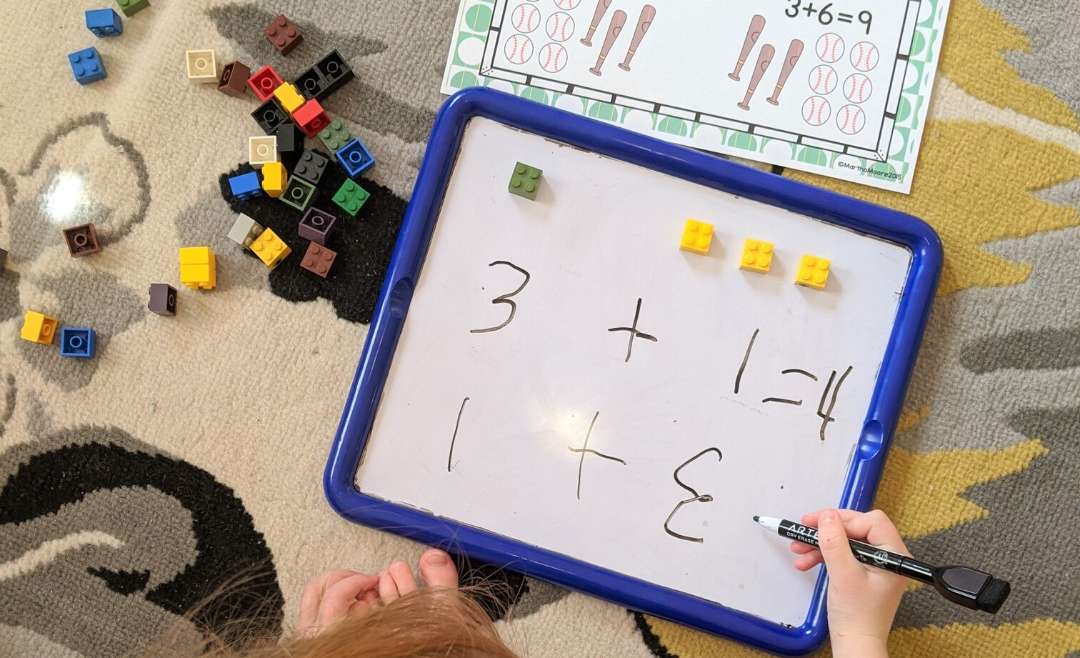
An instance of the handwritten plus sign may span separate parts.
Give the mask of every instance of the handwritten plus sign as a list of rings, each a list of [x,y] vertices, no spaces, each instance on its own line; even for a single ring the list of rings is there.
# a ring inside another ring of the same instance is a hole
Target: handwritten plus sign
[[[617,327],[608,329],[609,332],[618,332],[625,331],[630,334],[626,356],[624,362],[628,362],[631,357],[633,345],[635,338],[641,338],[653,342],[659,342],[655,336],[642,332],[637,329],[642,303],[642,299],[638,297],[633,323],[631,327]]]

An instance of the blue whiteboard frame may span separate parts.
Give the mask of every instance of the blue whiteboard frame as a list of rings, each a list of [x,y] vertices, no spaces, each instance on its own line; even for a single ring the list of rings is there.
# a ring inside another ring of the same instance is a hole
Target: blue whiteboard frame
[[[466,125],[472,117],[485,117],[512,127],[716,189],[783,208],[909,247],[914,258],[854,457],[838,505],[864,511],[871,505],[895,427],[938,281],[943,258],[940,240],[931,227],[917,218],[605,124],[496,91],[470,88],[448,99],[437,116],[423,163],[403,222],[324,474],[324,489],[330,505],[347,519],[448,549],[618,603],[624,606],[785,655],[800,655],[815,649],[826,637],[824,570],[819,576],[806,619],[799,628],[782,625],[500,535],[363,494],[354,486],[354,477],[374,421],[383,388],[427,252]]]

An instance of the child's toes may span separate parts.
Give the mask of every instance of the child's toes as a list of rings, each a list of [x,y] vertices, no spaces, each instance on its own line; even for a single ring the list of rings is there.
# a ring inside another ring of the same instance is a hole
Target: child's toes
[[[399,560],[392,562],[387,571],[392,576],[398,592],[402,597],[417,590],[417,586],[416,581],[408,564]]]
[[[425,583],[430,587],[458,588],[458,573],[455,565],[447,553],[437,549],[429,549],[423,553],[419,562],[419,569]]]

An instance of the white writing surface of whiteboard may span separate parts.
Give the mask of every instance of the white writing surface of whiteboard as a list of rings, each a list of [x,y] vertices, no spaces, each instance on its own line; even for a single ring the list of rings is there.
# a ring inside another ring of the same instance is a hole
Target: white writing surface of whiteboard
[[[750,519],[754,513],[795,517],[837,503],[886,348],[912,256],[907,249],[810,218],[520,132],[482,117],[469,122],[355,481],[360,492],[490,531],[774,621],[799,626],[806,616],[816,575],[795,571],[785,542],[768,536]],[[831,276],[824,291],[794,285],[794,271],[803,253],[832,259]],[[706,257],[678,250],[679,238],[688,217],[716,224],[712,250]],[[770,240],[776,247],[771,273],[759,274],[738,269],[744,238]],[[517,160],[544,170],[539,196],[534,202],[507,193],[507,183]],[[711,502],[687,502],[664,524],[679,502],[695,497],[673,479],[674,469],[708,448],[715,448],[679,471],[680,481]],[[476,333],[505,323],[512,305],[492,301],[521,287],[513,317],[501,330]]]

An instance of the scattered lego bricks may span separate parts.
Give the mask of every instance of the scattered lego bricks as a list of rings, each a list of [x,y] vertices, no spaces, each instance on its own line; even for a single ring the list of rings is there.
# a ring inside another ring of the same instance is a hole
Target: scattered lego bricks
[[[543,172],[539,169],[517,161],[514,168],[509,184],[509,193],[531,200],[535,200]]]
[[[62,327],[60,334],[60,353],[62,357],[86,359],[93,358],[95,351],[96,333],[92,328],[78,327]]]
[[[24,320],[20,333],[20,337],[24,340],[44,345],[51,345],[54,340],[58,323],[57,319],[36,311],[28,310],[24,315]]]
[[[289,117],[276,103],[273,99],[264,101],[251,115],[267,135],[276,133],[277,129],[289,121]]]
[[[266,266],[272,269],[275,267],[291,253],[290,247],[284,242],[270,229],[266,229],[252,244],[250,248]]]
[[[305,100],[303,96],[297,91],[296,87],[291,84],[286,82],[274,90],[274,98],[283,109],[291,115],[300,107],[304,104]]]
[[[237,60],[226,65],[223,69],[218,81],[218,90],[226,94],[237,97],[245,97],[248,89],[247,81],[251,74],[250,68]]]
[[[302,212],[307,209],[315,195],[316,189],[314,185],[298,177],[291,177],[285,190],[279,200],[287,205],[292,207]]]
[[[122,34],[123,30],[123,25],[122,20],[115,10],[108,8],[85,11],[85,20],[87,28],[96,36],[100,38],[118,36]]]
[[[810,255],[803,255],[801,259],[795,282],[800,285],[824,290],[829,276],[830,260]]]
[[[373,166],[375,162],[374,158],[363,144],[359,140],[354,138],[347,143],[336,152],[337,159],[350,177],[354,177]]]
[[[254,167],[258,168],[278,161],[277,146],[277,140],[275,136],[269,135],[270,136],[249,137],[249,163]]]
[[[266,101],[272,98],[274,90],[283,85],[283,80],[277,72],[271,66],[267,65],[262,67],[251,76],[248,80],[248,85],[261,101]]]
[[[282,194],[285,188],[288,177],[286,170],[283,164],[277,161],[266,164],[262,169],[262,189],[270,198],[279,198]]]
[[[714,230],[714,225],[707,223],[691,219],[686,221],[680,244],[682,250],[702,255],[708,254],[710,249]]]
[[[289,171],[294,169],[302,154],[305,150],[305,137],[302,131],[290,120],[280,125],[273,133],[277,140],[277,146],[279,159]]]
[[[326,278],[336,258],[337,253],[320,244],[313,241],[309,245],[301,262],[301,267],[323,278]]]
[[[164,316],[173,316],[176,314],[177,292],[173,287],[163,283],[155,283],[150,285],[149,290],[149,296],[148,309],[153,313]]]
[[[69,251],[70,255],[74,257],[81,257],[97,253],[101,251],[94,224],[85,224],[65,229],[63,232],[64,239]]]
[[[330,214],[315,208],[311,208],[307,210],[302,218],[298,227],[298,235],[302,238],[321,245],[326,245],[328,235],[336,222],[336,217]]]
[[[179,249],[180,280],[183,285],[195,289],[212,289],[216,287],[216,261],[214,253],[209,247],[200,246],[198,247],[187,247]]]
[[[187,75],[188,79],[200,83],[217,83],[219,80],[216,63],[216,56],[214,50],[188,50],[185,54]]]
[[[332,199],[334,203],[340,207],[351,216],[356,216],[360,209],[368,199],[370,195],[367,191],[352,180],[346,180],[335,194]]]
[[[106,78],[107,74],[98,52],[95,48],[91,47],[68,54],[68,58],[75,79],[79,84],[86,85]]]
[[[246,248],[250,246],[265,229],[252,218],[240,212],[227,235],[229,239]]]
[[[296,25],[283,15],[279,15],[264,29],[264,33],[267,39],[282,55],[286,55],[302,42],[303,37]]]
[[[766,241],[751,239],[746,239],[744,243],[744,248],[740,263],[741,269],[763,273],[768,273],[771,267],[773,256],[773,244]]]
[[[124,15],[130,18],[140,11],[149,7],[150,5],[149,0],[116,0],[120,8]]]
[[[341,119],[334,119],[317,135],[324,145],[330,152],[335,153],[354,138],[349,132]]]
[[[304,152],[295,166],[293,170],[293,175],[302,179],[317,187],[330,161],[326,156],[314,150],[309,149]]]

